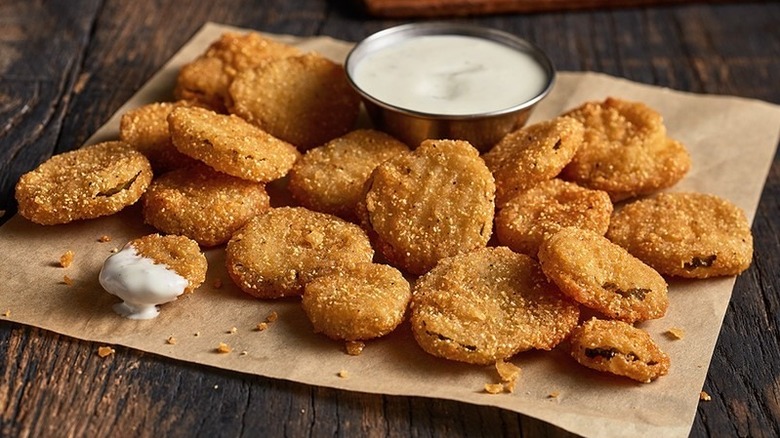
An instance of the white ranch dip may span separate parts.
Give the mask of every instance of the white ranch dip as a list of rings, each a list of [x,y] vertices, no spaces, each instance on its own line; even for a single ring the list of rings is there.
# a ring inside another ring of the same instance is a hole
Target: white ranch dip
[[[500,111],[528,101],[541,93],[548,83],[548,76],[544,68],[530,55],[497,42],[476,37],[453,35],[432,35],[411,38],[368,54],[354,67],[353,80],[364,92],[385,103],[398,107],[423,113],[447,115],[466,115]]]
[[[114,311],[121,315],[130,319],[151,319],[157,317],[159,310],[156,305],[166,303],[177,299],[184,291],[188,284],[188,280],[163,264],[157,264],[154,260],[138,255],[135,248],[128,244],[121,250],[106,259],[99,275],[99,281],[102,287],[109,293],[122,299],[124,303],[119,303],[113,306]]]

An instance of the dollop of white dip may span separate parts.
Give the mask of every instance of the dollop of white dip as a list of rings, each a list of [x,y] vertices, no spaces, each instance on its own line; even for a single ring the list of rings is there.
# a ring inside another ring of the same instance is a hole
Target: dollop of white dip
[[[477,37],[454,35],[433,35],[411,38],[367,54],[354,68],[354,81],[364,91],[380,101],[402,108],[430,114],[455,115],[477,114],[504,110],[528,101],[539,95],[548,84],[549,78],[543,66],[530,54],[497,42]]]
[[[107,258],[104,263],[99,275],[99,281],[102,287],[109,293],[120,298],[124,301],[113,306],[114,311],[123,316],[130,319],[141,320],[151,319],[157,317],[159,312],[157,305],[176,300],[178,296],[182,294],[188,285],[188,280],[165,265],[156,263],[152,259],[140,256],[132,245],[128,244],[121,250]]]

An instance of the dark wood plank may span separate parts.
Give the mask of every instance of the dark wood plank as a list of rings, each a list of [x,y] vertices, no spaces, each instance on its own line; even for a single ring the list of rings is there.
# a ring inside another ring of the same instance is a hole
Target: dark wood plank
[[[361,4],[369,14],[382,18],[438,17],[469,16],[487,14],[516,13],[532,13],[556,11],[566,11],[601,8],[618,8],[687,3],[691,0],[362,0]]]
[[[16,0],[3,3],[0,9],[2,20],[2,32],[0,38],[0,131],[0,210],[9,210],[9,216],[15,209],[12,205],[14,185],[22,173],[34,167],[52,154],[78,77],[93,23],[92,19],[99,4],[97,0],[82,0],[71,2],[72,8],[56,8],[54,3],[40,3]]]
[[[275,436],[327,435],[352,436],[569,436],[564,431],[508,411],[442,400],[371,395],[315,387],[190,365],[123,348],[104,360],[95,354],[97,345],[6,322],[0,325],[0,436],[102,435]],[[15,210],[12,189],[17,177],[51,154],[77,147],[208,20],[273,32],[307,36],[321,34],[354,41],[400,21],[368,19],[343,2],[269,0],[263,3],[247,0],[173,2],[117,0],[31,2],[16,0],[0,3],[0,210]],[[511,31],[544,47],[560,69],[601,71],[648,83],[696,92],[735,94],[780,103],[780,88],[775,86],[780,66],[780,5],[771,3],[678,6],[528,15],[498,15],[473,18],[467,21]],[[739,278],[705,387],[714,400],[701,404],[691,435],[777,436],[780,364],[778,283],[780,160],[775,158],[753,229],[756,240],[755,265]]]

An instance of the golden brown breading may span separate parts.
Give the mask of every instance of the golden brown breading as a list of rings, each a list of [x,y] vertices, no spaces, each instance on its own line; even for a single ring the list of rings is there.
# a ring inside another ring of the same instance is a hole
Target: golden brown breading
[[[752,262],[753,240],[750,226],[743,211],[730,202],[713,195],[697,193],[662,193],[655,196],[628,204],[613,215],[607,237],[663,274],[691,278],[704,278],[713,276],[736,275],[747,269]]]
[[[188,284],[183,293],[191,293],[201,285],[205,280],[207,268],[207,259],[196,242],[184,236],[151,234],[130,241],[129,245],[133,246],[139,256],[151,259],[158,264],[163,264],[187,280]]]
[[[562,292],[574,300],[607,316],[630,323],[659,318],[665,315],[669,303],[667,295],[667,284],[659,273],[601,235],[588,230],[569,227],[561,230],[544,242],[539,249],[538,256],[545,275],[553,281]]]
[[[301,55],[300,49],[266,38],[255,32],[250,32],[246,34],[228,32],[221,35],[219,39],[213,42],[203,55],[184,65],[179,72],[174,92],[177,99],[197,101],[216,111],[225,113],[226,109],[228,96],[228,87],[237,73],[243,70],[254,67],[270,59],[291,56]]]
[[[167,118],[171,111],[178,106],[193,106],[192,102],[180,101],[178,102],[164,102],[147,104],[129,111],[122,115],[120,126],[120,139],[128,143],[148,158],[156,175],[167,171],[192,165],[197,161],[179,152],[174,146],[171,140]]]
[[[229,111],[247,120],[273,135],[304,150],[317,146],[346,133],[354,127],[359,112],[360,98],[348,83],[343,67],[317,54],[311,53],[304,55],[271,60],[252,69],[244,70],[236,76],[229,89],[231,104]]]
[[[563,340],[576,325],[579,317],[579,306],[564,296],[544,275],[538,263],[527,256],[515,253],[504,247],[490,247],[444,259],[432,270],[417,280],[413,290],[411,324],[415,338],[423,349],[433,355],[459,361],[480,364],[489,364],[529,349],[550,350]]]
[[[668,373],[670,358],[657,346],[648,333],[627,323],[619,321],[606,321],[593,318],[573,330],[571,337],[571,355],[581,364],[593,369],[627,377],[644,383],[648,383]]]
[[[360,227],[331,215],[311,211],[301,207],[274,208],[256,217],[234,235],[227,246],[226,266],[231,278],[244,292],[259,298],[274,298],[302,294],[305,285],[324,272],[336,266],[372,261],[373,251],[367,236]]]
[[[513,197],[543,181],[553,178],[569,163],[582,143],[584,129],[581,123],[569,117],[558,117],[558,118],[528,126],[507,135],[495,146],[482,157],[496,179],[496,203],[500,208]]]
[[[214,246],[227,242],[235,231],[240,228],[253,217],[269,208],[269,198],[262,184],[244,180],[218,172],[202,164],[194,167],[175,170],[156,178],[143,198],[143,211],[145,222],[166,233],[183,235],[193,239],[203,246]]]
[[[609,98],[602,102],[589,102],[565,114],[580,121],[585,127],[584,142],[569,165],[562,171],[562,177],[587,187],[607,191],[614,202],[668,188],[679,181],[690,170],[691,162],[689,154],[681,143],[667,137],[661,114],[641,103]]]
[[[442,258],[470,251],[485,246],[491,235],[494,211],[494,187],[493,177],[474,148],[468,142],[449,140],[426,140],[415,151],[387,160],[375,169],[367,185],[367,194],[356,210],[365,228],[372,230],[377,250],[393,265],[409,273],[420,274],[428,271]]]
[[[218,114],[202,108],[194,108],[178,107],[171,112],[168,119],[173,144],[181,152],[205,163],[217,170],[236,177],[257,182],[268,182],[282,177],[286,175],[301,154],[291,145],[278,139],[238,117]]]
[[[313,210],[336,215],[348,220],[355,220],[355,207],[364,195],[363,190],[365,184],[374,168],[389,158],[409,152],[409,148],[405,144],[382,132],[373,130],[356,130],[330,141],[324,145],[307,151],[305,155],[295,163],[290,173],[288,186],[294,198],[304,206]]]
[[[45,225],[61,224],[80,219],[88,219],[113,214],[136,202],[145,191],[152,179],[152,170],[149,161],[140,153],[123,141],[109,141],[53,156],[33,170],[23,175],[16,184],[15,193],[20,215],[34,222]]]
[[[351,341],[370,339],[386,335],[392,331],[403,321],[407,306],[411,298],[410,285],[399,271],[385,264],[361,263],[339,268],[316,278],[306,284],[302,300],[302,305],[315,330],[333,339]]]
[[[513,198],[498,211],[495,222],[496,232],[499,242],[515,251],[535,257],[540,245],[546,239],[563,228],[572,226],[593,231],[603,235],[608,229],[613,207],[608,194],[602,191],[586,189],[575,184],[558,179],[552,179],[540,183],[536,186],[521,193]]]

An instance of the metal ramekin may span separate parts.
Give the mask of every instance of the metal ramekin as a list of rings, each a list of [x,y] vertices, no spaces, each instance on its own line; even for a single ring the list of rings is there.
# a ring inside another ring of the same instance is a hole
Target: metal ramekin
[[[346,60],[345,67],[349,81],[356,91],[361,95],[368,114],[376,128],[392,135],[414,148],[427,139],[462,139],[468,141],[482,152],[486,151],[508,133],[524,125],[536,104],[548,94],[555,80],[555,70],[552,63],[543,51],[531,43],[506,32],[493,29],[464,24],[439,22],[427,22],[401,25],[383,30],[371,35],[357,44],[350,52]],[[547,73],[547,84],[539,94],[531,99],[502,110],[464,115],[446,115],[421,112],[392,105],[379,100],[363,90],[354,80],[353,76],[356,67],[366,55],[409,38],[430,35],[454,35],[478,37],[498,42],[527,54],[534,58]]]

